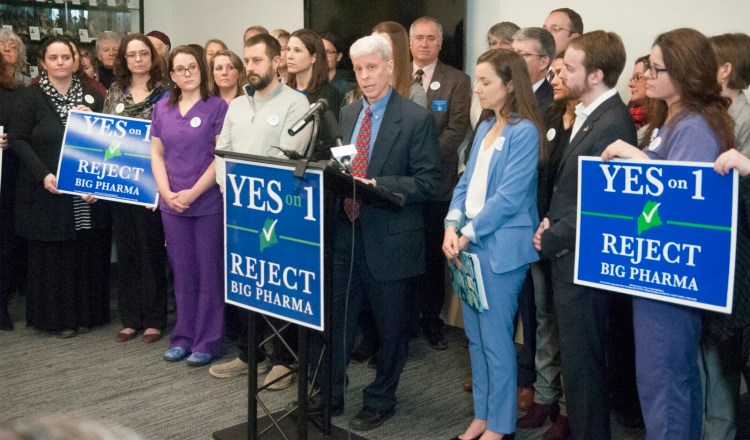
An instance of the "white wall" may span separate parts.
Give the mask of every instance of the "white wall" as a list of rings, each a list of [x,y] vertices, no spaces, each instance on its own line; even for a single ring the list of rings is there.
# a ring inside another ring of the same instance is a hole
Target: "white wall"
[[[242,38],[245,29],[252,25],[262,25],[270,29],[283,28],[291,32],[304,26],[303,0],[276,0],[272,1],[250,0],[225,0],[217,1],[195,0],[144,0],[144,33],[156,29],[169,35],[173,46],[192,43],[203,45],[209,38],[217,38],[222,40],[234,51],[242,57]]]
[[[730,32],[750,32],[750,11],[747,0],[716,0],[710,3],[705,0],[652,0],[648,2],[624,2],[580,0],[538,0],[530,1],[508,0],[468,0],[466,71],[473,77],[474,61],[486,48],[486,31],[494,24],[501,21],[512,21],[521,27],[541,26],[549,11],[561,7],[569,7],[581,13],[586,31],[600,29],[617,32],[623,39],[628,53],[628,61],[618,87],[624,99],[628,100],[627,80],[632,70],[632,63],[637,57],[648,53],[651,44],[658,33],[679,27],[693,27],[709,35]],[[270,30],[279,27],[292,31],[302,27],[304,22],[303,0],[225,0],[217,1],[195,0],[145,0],[144,12],[145,32],[157,29],[169,35],[174,45],[190,43],[203,44],[208,38],[220,38],[241,55],[243,31],[250,25],[261,24]]]
[[[710,36],[728,32],[741,32],[750,33],[750,11],[747,0],[717,0],[710,2],[703,0],[651,0],[647,2],[634,1],[626,2],[579,0],[554,1],[550,0],[521,1],[487,0],[468,0],[468,25],[466,70],[473,78],[473,63],[486,48],[485,33],[494,24],[501,21],[511,21],[522,27],[541,26],[550,10],[567,6],[582,15],[585,32],[599,29],[616,32],[624,41],[628,57],[627,64],[618,84],[618,89],[625,100],[629,98],[626,79],[630,77],[634,60],[640,56],[648,54],[652,42],[659,33],[681,27],[692,27]]]

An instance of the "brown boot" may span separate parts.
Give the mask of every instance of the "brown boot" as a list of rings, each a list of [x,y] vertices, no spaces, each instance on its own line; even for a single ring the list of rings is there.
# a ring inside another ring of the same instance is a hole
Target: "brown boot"
[[[468,377],[468,378],[462,381],[462,387],[466,392],[471,393],[473,392],[473,382],[471,377]]]
[[[571,432],[568,419],[566,416],[558,415],[550,428],[545,432],[543,436],[543,440],[566,440],[570,438]]]
[[[544,424],[549,417],[553,422],[559,413],[559,406],[557,403],[547,404],[540,404],[533,401],[525,415],[517,419],[517,427],[524,429],[538,428],[544,425]]]
[[[519,409],[528,410],[533,402],[534,394],[534,388],[527,388],[519,387],[517,393],[517,406]]]

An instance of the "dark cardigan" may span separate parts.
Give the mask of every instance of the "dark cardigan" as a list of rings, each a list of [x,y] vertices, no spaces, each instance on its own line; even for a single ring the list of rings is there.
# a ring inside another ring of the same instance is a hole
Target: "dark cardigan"
[[[44,189],[43,180],[49,173],[56,174],[65,128],[48,98],[37,84],[17,92],[14,109],[11,119],[9,138],[11,148],[19,158],[21,166],[18,177],[16,197],[16,229],[18,234],[30,240],[53,242],[73,240],[76,236],[75,231],[73,207],[73,198],[78,196],[66,195],[55,195]],[[99,201],[91,205],[92,228],[108,228],[111,224],[110,208],[107,202]],[[84,100],[88,96],[95,98],[93,104],[82,102],[97,113],[102,111],[104,98],[98,91],[84,83],[82,87]]]

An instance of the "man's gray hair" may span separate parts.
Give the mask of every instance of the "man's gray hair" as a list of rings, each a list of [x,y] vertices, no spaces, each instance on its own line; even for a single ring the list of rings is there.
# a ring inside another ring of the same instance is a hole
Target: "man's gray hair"
[[[26,51],[26,47],[20,37],[11,30],[4,28],[0,28],[0,40],[9,40],[15,43],[18,47],[18,55],[17,60],[15,66],[16,71],[19,72],[23,71],[27,63],[26,59],[27,57]]]
[[[414,21],[411,25],[409,31],[409,37],[412,38],[414,34],[414,30],[417,24],[422,23],[432,23],[436,24],[438,31],[439,38],[442,40],[443,36],[443,31],[441,23],[437,19],[427,16],[423,16]]]
[[[365,56],[372,54],[379,54],[383,60],[388,61],[392,59],[392,51],[390,45],[386,39],[379,35],[369,35],[359,39],[350,47],[350,58]]]
[[[116,33],[112,31],[104,31],[96,40],[96,49],[97,53],[101,50],[100,44],[105,41],[110,41],[115,42],[119,45],[121,41],[121,37]]]
[[[554,38],[550,32],[543,28],[539,27],[529,27],[518,30],[513,36],[513,40],[536,40],[539,44],[539,55],[545,56],[549,57],[550,61],[553,59],[556,53],[556,47]]]

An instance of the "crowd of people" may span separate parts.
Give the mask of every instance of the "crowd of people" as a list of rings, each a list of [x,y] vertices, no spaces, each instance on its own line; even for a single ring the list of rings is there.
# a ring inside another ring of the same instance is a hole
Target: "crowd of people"
[[[255,367],[271,391],[293,384],[294,337],[264,345],[266,326],[258,319],[256,346],[248,348],[246,315],[223,305],[223,219],[224,163],[215,150],[278,157],[286,150],[328,160],[335,138],[323,125],[316,136],[309,126],[293,137],[287,131],[321,97],[339,120],[343,141],[357,147],[350,172],[355,179],[405,195],[405,207],[396,211],[343,198],[335,219],[333,256],[332,415],[344,413],[347,363],[368,362],[376,371],[375,379],[363,390],[362,407],[349,424],[357,431],[375,429],[394,415],[400,376],[406,364],[410,338],[421,332],[435,351],[449,348],[440,314],[444,305],[446,264],[461,267],[461,250],[477,254],[489,308],[481,312],[464,304],[462,312],[473,374],[463,385],[473,395],[474,417],[455,439],[497,440],[553,421],[544,439],[611,439],[610,414],[627,426],[645,425],[647,438],[734,439],[740,387],[750,356],[750,109],[744,90],[750,85],[750,36],[738,33],[709,37],[686,27],[662,33],[636,60],[628,83],[632,98],[626,104],[615,88],[626,64],[625,46],[617,34],[600,30],[586,32],[579,13],[565,7],[551,11],[541,26],[520,27],[511,22],[499,22],[487,31],[488,50],[476,60],[474,86],[467,74],[440,61],[443,37],[440,21],[421,16],[407,28],[394,21],[381,22],[347,49],[336,34],[248,27],[240,57],[218,39],[174,47],[162,31],[125,36],[103,32],[92,54],[64,36],[51,36],[39,47],[39,78],[26,77],[24,44],[11,30],[0,30],[0,145],[3,151],[0,209],[0,330],[13,330],[7,302],[15,290],[26,295],[26,326],[68,338],[110,322],[110,255],[113,239],[117,253],[118,315],[123,325],[114,338],[122,344],[141,336],[144,343],[158,342],[167,324],[167,291],[174,290],[177,318],[163,359],[203,367],[218,379],[244,375]],[[574,283],[579,156],[600,156],[603,161],[622,159],[710,162],[721,175],[735,168],[740,174],[733,312],[727,315],[650,299],[617,294]],[[152,121],[151,163],[160,198],[158,210],[60,193],[55,177],[68,111],[92,111]],[[238,341],[239,357],[218,364],[225,333]],[[515,319],[523,321],[523,346],[514,347]],[[309,404],[310,415],[324,412],[319,394]],[[248,364],[248,349],[256,350],[257,365]],[[348,54],[353,72],[338,65]],[[292,326],[279,332],[290,337]]]

